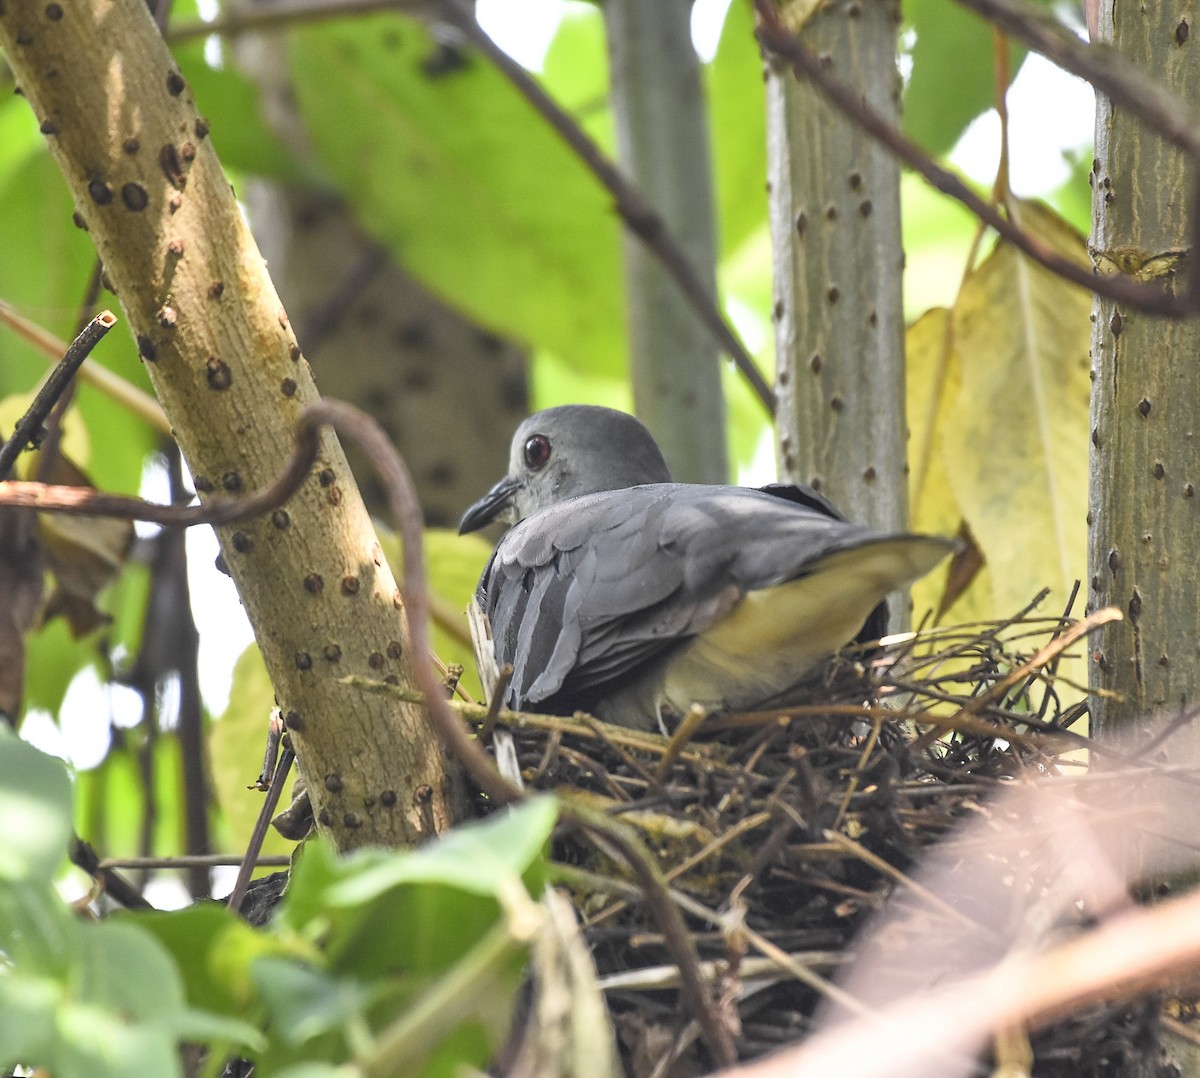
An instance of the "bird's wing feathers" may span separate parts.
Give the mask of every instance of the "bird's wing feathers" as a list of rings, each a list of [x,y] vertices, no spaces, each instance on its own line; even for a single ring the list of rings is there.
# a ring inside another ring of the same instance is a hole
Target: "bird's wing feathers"
[[[509,704],[526,708],[557,696],[574,697],[622,676],[684,639],[705,631],[731,610],[745,593],[800,577],[829,555],[882,539],[881,534],[828,517],[809,507],[744,488],[662,484],[608,492],[567,500],[533,515],[504,535],[480,583],[479,602],[491,621],[499,663],[511,662],[517,671],[509,690]]]

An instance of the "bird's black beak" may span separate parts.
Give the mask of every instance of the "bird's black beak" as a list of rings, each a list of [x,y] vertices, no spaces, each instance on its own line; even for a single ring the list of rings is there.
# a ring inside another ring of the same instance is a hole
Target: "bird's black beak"
[[[479,500],[466,511],[460,522],[459,534],[465,534],[478,530],[493,521],[506,509],[510,507],[513,497],[520,483],[506,476],[497,483]]]

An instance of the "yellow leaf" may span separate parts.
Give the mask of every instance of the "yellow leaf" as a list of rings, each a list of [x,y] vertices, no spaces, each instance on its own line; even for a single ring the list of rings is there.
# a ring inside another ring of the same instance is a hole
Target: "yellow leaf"
[[[90,443],[87,429],[77,409],[71,408],[66,411],[62,419],[61,436],[59,451],[81,467],[86,467],[89,458]],[[0,400],[0,441],[10,436],[16,424],[25,413],[33,402],[34,394],[13,394]],[[9,478],[31,479],[36,461],[36,452],[26,451],[19,455],[14,473]]]
[[[941,434],[948,483],[990,567],[992,617],[1012,614],[1046,585],[1053,590],[1045,613],[1057,614],[1074,582],[1086,572],[1086,523],[1088,475],[1090,294],[1043,269],[1006,244],[1001,243],[965,281],[951,318],[961,378]],[[1019,206],[1019,224],[1040,241],[1060,253],[1087,265],[1084,241],[1048,208],[1025,202]]]
[[[959,534],[964,518],[949,479],[943,443],[944,432],[955,420],[955,410],[961,382],[961,361],[953,342],[951,311],[934,307],[909,327],[906,338],[907,374],[907,421],[910,434],[908,455],[910,467],[910,522],[915,531],[952,536]],[[986,565],[975,577],[970,587],[944,613],[941,622],[980,621],[992,615],[988,569]],[[951,562],[913,584],[913,624],[919,624],[928,611],[937,612],[942,606]]]

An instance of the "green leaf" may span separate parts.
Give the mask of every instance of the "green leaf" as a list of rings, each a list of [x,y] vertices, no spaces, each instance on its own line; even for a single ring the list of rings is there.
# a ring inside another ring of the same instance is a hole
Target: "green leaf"
[[[43,914],[57,911],[72,929],[61,940],[62,961],[52,964],[52,977],[26,946],[17,951],[3,948],[12,965],[0,966],[0,1065],[38,1064],[60,1078],[164,1078],[181,1073],[177,1048],[181,1040],[200,1042],[216,1039],[241,1046],[262,1047],[263,1037],[243,1022],[186,1007],[179,973],[170,955],[154,937],[133,923],[112,921],[81,925],[71,920],[65,906],[49,888],[40,896]],[[0,914],[12,912],[11,898],[16,886],[0,887]],[[11,917],[1,917],[0,928],[12,924]]]
[[[544,886],[544,849],[558,813],[555,800],[538,797],[477,824],[457,828],[435,842],[411,851],[364,850],[337,860],[319,844],[309,843],[295,868],[279,917],[289,929],[321,943],[334,970],[376,976],[400,968],[418,975],[434,975],[462,957],[473,941],[487,932],[500,915],[503,894],[522,884],[534,895]]]
[[[287,949],[282,941],[266,933],[256,931],[222,905],[214,903],[201,903],[183,910],[166,912],[141,912],[124,915],[125,919],[154,936],[174,958],[182,978],[184,994],[190,1006],[223,1015],[245,1015],[255,998],[251,970],[254,961],[265,955],[284,953]]]
[[[735,1],[730,7],[723,26],[716,55],[706,71],[721,254],[722,259],[730,255],[767,219],[766,173],[766,113],[763,63],[754,34],[754,18],[751,5]]]
[[[544,57],[541,82],[560,106],[572,114],[575,120],[610,157],[615,154],[615,123],[609,100],[609,73],[603,18],[597,6],[574,5],[567,10]]]
[[[28,881],[49,883],[64,858],[72,827],[72,805],[70,781],[63,763],[22,741],[4,724],[0,723],[0,881]]]
[[[320,1035],[341,1030],[350,1021],[365,1021],[365,1012],[374,997],[371,985],[346,977],[336,977],[313,965],[279,957],[266,956],[255,962],[252,972],[257,989],[270,1014],[275,1035],[286,1045],[300,1045]]]
[[[341,1067],[326,1063],[309,1062],[289,1066],[278,1072],[276,1078],[358,1078],[359,1071],[350,1067]]]
[[[47,977],[10,972],[0,975],[0,1068],[9,1068],[35,1058],[53,1037],[54,1016],[62,997],[62,985]]]
[[[544,351],[537,353],[530,365],[530,411],[563,404],[584,401],[594,404],[632,411],[632,390],[628,380],[585,370],[562,361],[552,353]]]
[[[172,1078],[183,1073],[174,1038],[165,1028],[125,1021],[110,1009],[68,999],[56,1011],[56,1035],[47,1055],[39,1056],[45,1067],[59,1078]]]
[[[407,853],[377,858],[374,864],[358,867],[326,892],[326,901],[333,905],[355,905],[368,902],[387,890],[402,884],[435,883],[474,894],[497,895],[514,877],[523,877],[538,864],[559,814],[556,800],[542,795],[528,800],[514,808],[501,811],[482,822],[453,829],[437,841]]]
[[[43,880],[0,883],[0,955],[15,968],[33,973],[37,977],[52,977],[65,978],[78,949],[78,937],[81,927],[72,917],[49,883]],[[7,967],[0,964],[0,971]]]
[[[337,179],[364,223],[417,278],[491,330],[556,352],[563,360],[614,373],[622,369],[626,352],[617,220],[608,194],[493,66],[470,51],[449,53],[436,43],[422,23],[398,16],[382,15],[294,31],[290,55],[298,103],[325,169]]]
[[[950,151],[971,121],[995,105],[997,94],[994,75],[994,43],[991,25],[963,8],[936,0],[907,0],[904,9],[905,19],[917,34],[912,53],[912,73],[905,92],[903,109],[905,131],[935,157]],[[1010,43],[1010,82],[1015,77],[1025,57],[1025,49]]]

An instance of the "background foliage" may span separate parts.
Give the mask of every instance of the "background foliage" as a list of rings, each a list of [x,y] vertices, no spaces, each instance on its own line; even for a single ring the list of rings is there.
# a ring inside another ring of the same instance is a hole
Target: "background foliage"
[[[450,44],[427,22],[395,13],[312,23],[286,32],[288,74],[304,137],[282,139],[269,123],[261,90],[236,64],[234,39],[186,35],[175,51],[236,187],[261,179],[335,193],[347,201],[366,230],[415,277],[488,330],[527,345],[534,406],[582,400],[628,406],[618,219],[607,195],[513,88],[479,57]],[[966,215],[909,176],[903,186],[907,266],[913,526],[952,534],[965,524],[987,558],[987,567],[947,618],[1011,614],[1046,585],[1056,614],[1084,566],[1088,299],[977,232]],[[343,870],[315,851],[291,912],[274,936],[259,938],[211,909],[160,921],[130,944],[127,923],[82,927],[56,902],[25,957],[37,983],[21,984],[22,1010],[9,1010],[18,982],[0,976],[0,1043],[33,1046],[81,969],[120,948],[143,976],[153,966],[165,987],[158,1000],[123,998],[114,979],[98,991],[99,1011],[79,1012],[80,1029],[112,1033],[113,1073],[159,1073],[162,1047],[178,1035],[269,1051],[240,1019],[250,999],[257,1015],[278,1014],[316,1043],[352,1014],[379,1029],[378,1002],[340,966],[328,936],[321,957],[310,950],[314,892],[349,887]],[[101,746],[74,777],[74,827],[107,855],[172,854],[184,848],[172,675],[151,686],[158,709],[130,709],[119,683],[140,653],[150,576],[138,549],[96,601],[112,621],[76,640],[60,617],[28,636],[25,732],[70,757],[82,735]],[[770,371],[771,281],[766,215],[763,87],[749,4],[732,3],[707,71],[719,227],[721,299],[765,371]],[[72,336],[95,258],[24,100],[0,95],[0,300],[59,337]],[[995,100],[992,32],[985,24],[940,0],[905,5],[906,125],[931,153],[946,156]],[[205,715],[213,790],[210,818],[220,848],[238,851],[259,803],[245,788],[256,772],[271,689],[252,650],[236,662],[227,706],[210,688]],[[49,894],[68,824],[63,770],[6,742],[0,757],[18,809],[46,825],[0,851],[6,913],[20,919]],[[86,383],[79,388],[71,458],[99,488],[123,492],[162,488],[161,444],[152,428]],[[601,17],[591,5],[564,4],[564,16],[537,73],[543,84],[610,153],[613,146]],[[1025,227],[1058,249],[1085,257],[1087,181],[1078,169],[1062,190],[1023,191],[1046,202],[1009,202]],[[485,545],[431,535],[434,587],[453,608],[461,609],[486,555]],[[733,371],[726,371],[731,458],[744,469],[770,444],[762,413]],[[30,393],[47,368],[44,357],[8,330],[0,330],[0,399]],[[133,342],[118,329],[95,352],[96,363],[148,390]],[[211,958],[222,955],[244,997],[215,991],[213,975],[173,966],[187,937]],[[68,739],[50,736],[71,680],[87,670],[100,689],[86,696],[86,720],[70,719]],[[479,903],[476,940],[504,918],[499,894],[441,880],[458,904]],[[529,877],[550,822],[542,815],[506,872]],[[295,972],[271,998],[249,966],[261,955]],[[337,1013],[304,1008],[314,978],[334,979]],[[394,1019],[412,987],[373,984]],[[917,613],[937,606],[943,582],[935,579],[916,593]],[[465,649],[442,636],[443,658],[470,664]],[[180,2],[172,14],[175,27],[195,23],[196,8]],[[503,465],[480,461],[480,492]],[[62,1074],[82,1073],[80,1056],[59,1059]],[[206,593],[205,566],[193,566],[194,590]],[[485,1046],[496,1016],[478,1016]],[[45,771],[48,783],[37,793],[28,777]],[[205,995],[217,1001],[206,1014],[192,1004]],[[282,1065],[291,1049],[272,1041]],[[1010,132],[1016,154],[1025,132]],[[1011,53],[1013,75],[1025,58]]]

